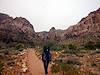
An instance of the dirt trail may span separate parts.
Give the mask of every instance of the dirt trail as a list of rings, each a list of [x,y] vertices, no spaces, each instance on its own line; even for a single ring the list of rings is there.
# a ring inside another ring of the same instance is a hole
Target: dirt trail
[[[27,61],[29,69],[29,70],[31,74],[32,75],[46,75],[44,73],[44,69],[43,65],[42,60],[39,59],[36,55],[34,49],[29,49],[28,52],[28,63]],[[51,75],[50,73],[49,75]]]

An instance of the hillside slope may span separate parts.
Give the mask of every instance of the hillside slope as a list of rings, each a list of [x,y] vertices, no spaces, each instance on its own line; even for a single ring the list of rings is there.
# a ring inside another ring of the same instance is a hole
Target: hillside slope
[[[33,26],[31,25],[29,21],[24,18],[20,17],[13,18],[8,15],[1,13],[0,14],[0,41],[2,41],[8,43],[12,41],[13,42],[31,42],[34,37],[35,33]]]

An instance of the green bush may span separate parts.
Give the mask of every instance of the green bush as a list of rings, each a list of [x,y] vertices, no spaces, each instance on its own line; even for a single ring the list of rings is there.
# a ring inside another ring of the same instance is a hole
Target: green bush
[[[80,65],[82,64],[78,61],[70,60],[69,59],[66,63],[70,65]]]
[[[61,44],[61,48],[63,49],[67,49],[68,47],[68,45],[66,44]]]
[[[96,48],[100,49],[100,42],[97,42],[95,45]]]
[[[93,67],[95,67],[98,66],[94,63],[90,65]]]
[[[77,49],[77,46],[70,44],[69,43],[68,48],[65,52],[66,53],[72,54],[76,54],[80,51]]]
[[[45,45],[49,47],[50,47],[51,51],[52,50],[58,51],[63,49],[62,48],[61,45],[60,45],[55,42],[49,42]]]
[[[69,50],[76,50],[77,48],[75,45],[71,44],[68,45]]]
[[[88,42],[84,45],[85,50],[86,49],[89,50],[95,50],[96,48],[94,42],[90,41]]]
[[[16,45],[15,44],[15,49],[18,50],[22,51],[25,47],[24,44],[20,43]]]

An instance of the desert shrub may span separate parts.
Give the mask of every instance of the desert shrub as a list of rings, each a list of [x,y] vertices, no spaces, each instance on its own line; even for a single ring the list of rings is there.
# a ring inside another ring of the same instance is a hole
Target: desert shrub
[[[20,43],[16,45],[15,44],[15,49],[18,50],[22,51],[25,47],[24,44]]]
[[[14,61],[10,61],[6,63],[8,64],[6,65],[12,66],[16,63]]]
[[[90,65],[93,67],[95,67],[98,66],[94,63]]]
[[[47,46],[51,47],[55,45],[55,44],[51,42],[47,44]]]
[[[84,45],[85,50],[86,49],[91,50],[95,50],[96,48],[94,42],[90,41],[88,42]]]
[[[66,50],[66,53],[71,54],[76,54],[76,51],[74,50]]]
[[[68,46],[69,50],[76,50],[77,48],[78,47],[72,44],[69,44]]]
[[[0,75],[1,75],[1,74],[3,67],[3,63],[0,59]]]
[[[50,42],[45,46],[49,46],[51,50],[53,50],[57,51],[62,50],[62,49],[61,45],[60,45],[55,42]]]
[[[82,75],[81,71],[73,66],[74,65],[66,65],[66,67],[65,74],[62,75]]]
[[[66,64],[68,63],[61,62],[59,63],[55,63],[57,64],[52,65],[51,69],[53,73],[59,73],[59,75],[82,75],[80,70],[76,68],[72,65]]]
[[[0,49],[2,49],[2,46],[0,44]]]
[[[66,44],[61,44],[61,48],[64,49],[68,49],[68,45]]]
[[[95,45],[96,48],[100,49],[100,42],[97,42]]]
[[[35,48],[35,43],[33,42],[28,42],[30,43],[26,44],[26,47],[31,48]]]
[[[85,75],[97,75],[97,74],[90,72],[86,72]]]
[[[60,72],[60,66],[56,64],[53,64],[51,67],[51,71],[52,73],[56,73]]]
[[[53,47],[52,45],[52,50],[58,51],[62,50],[61,46],[59,45],[54,45]]]
[[[66,53],[72,54],[76,54],[80,51],[77,49],[77,46],[70,44],[69,43],[68,48],[65,52]]]
[[[70,60],[69,59],[66,63],[70,65],[80,65],[82,64],[78,61]]]

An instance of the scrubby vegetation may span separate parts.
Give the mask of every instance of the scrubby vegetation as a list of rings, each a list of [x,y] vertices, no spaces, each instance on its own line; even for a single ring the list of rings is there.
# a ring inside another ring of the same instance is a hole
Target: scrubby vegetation
[[[70,43],[66,44],[68,43],[58,44],[60,43],[52,44],[51,46],[51,50],[53,50],[52,54],[53,56],[53,63],[51,67],[52,72],[57,74],[58,75],[99,75],[99,72],[96,70],[100,68],[99,67],[98,65],[100,65],[99,62],[100,58],[99,60],[100,54],[100,43],[95,41],[90,41],[91,40],[84,42],[85,43],[79,45],[78,43],[78,45],[73,43]]]
[[[81,71],[73,65],[69,65],[69,64],[62,62],[57,63],[53,64],[51,68],[53,73],[58,73],[60,75],[82,75]]]
[[[1,75],[2,70],[3,68],[3,64],[4,64],[0,58],[0,75]]]
[[[84,42],[80,44],[81,43],[75,44],[78,42],[71,40],[67,40],[67,43],[66,41],[63,43],[58,42],[54,41],[49,41],[45,44],[43,42],[25,43],[20,43],[16,42],[11,44],[7,44],[1,43],[0,46],[0,50],[4,50],[4,52],[3,53],[7,55],[8,54],[9,56],[9,53],[14,55],[19,54],[17,53],[23,51],[23,49],[30,48],[34,48],[40,53],[36,55],[40,58],[41,58],[41,54],[43,49],[42,49],[44,45],[45,45],[49,46],[51,50],[52,56],[52,62],[50,62],[54,64],[51,64],[51,69],[52,73],[56,73],[58,75],[98,75],[98,71],[97,71],[99,67],[98,68],[100,57],[99,59],[100,49],[100,43],[99,41],[95,41],[89,40]],[[15,64],[15,63],[14,59],[10,59],[10,56],[8,60],[7,65],[12,66]],[[3,65],[0,61],[0,72],[2,69]],[[10,51],[12,52],[9,52]]]

